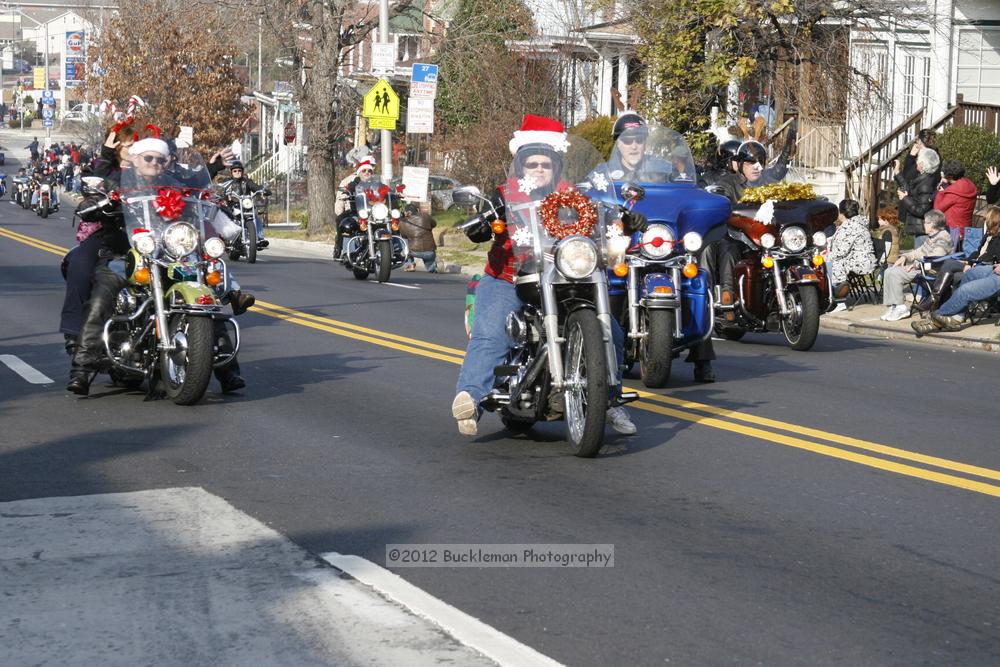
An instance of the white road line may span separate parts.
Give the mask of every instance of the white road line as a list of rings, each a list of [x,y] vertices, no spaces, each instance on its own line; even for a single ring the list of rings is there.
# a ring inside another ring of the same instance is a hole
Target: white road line
[[[50,384],[54,382],[53,380],[31,366],[15,355],[0,355],[0,361],[27,381],[33,384]]]
[[[555,667],[561,664],[419,589],[391,572],[361,557],[330,552],[322,554],[322,558],[337,568],[422,617],[437,625],[460,642],[478,651],[501,665],[533,665]]]
[[[390,282],[380,283],[376,280],[369,279],[368,282],[373,283],[387,285],[409,289],[413,289],[417,290],[422,289],[418,286],[408,285]]]

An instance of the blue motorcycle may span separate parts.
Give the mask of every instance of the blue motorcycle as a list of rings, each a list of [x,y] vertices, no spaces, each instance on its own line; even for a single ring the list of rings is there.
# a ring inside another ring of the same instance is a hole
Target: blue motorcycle
[[[608,189],[611,202],[643,214],[649,222],[645,230],[627,237],[624,259],[609,269],[609,296],[626,333],[625,358],[626,368],[639,364],[642,381],[646,387],[664,387],[669,380],[672,362],[682,351],[700,344],[712,335],[714,324],[714,307],[711,275],[697,261],[706,237],[715,237],[730,215],[731,207],[727,199],[698,188],[695,167],[687,142],[674,131],[650,123],[648,135],[640,153],[631,156],[627,154],[631,147],[615,148],[608,164],[614,187]],[[609,248],[622,242],[612,238]]]

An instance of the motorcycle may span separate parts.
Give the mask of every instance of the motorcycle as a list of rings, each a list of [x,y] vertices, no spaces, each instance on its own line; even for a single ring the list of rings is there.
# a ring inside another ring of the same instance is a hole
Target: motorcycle
[[[675,131],[650,122],[642,156],[630,182],[623,181],[624,171],[612,164],[608,167],[613,186],[605,200],[615,204],[625,200],[627,208],[643,214],[649,222],[645,231],[634,233],[628,241],[629,247],[623,262],[609,269],[609,293],[626,333],[625,356],[626,369],[638,364],[644,386],[658,388],[666,385],[671,374],[672,362],[682,351],[700,344],[713,334],[714,308],[710,273],[699,266],[698,257],[705,235],[729,216],[730,206],[726,198],[699,190],[694,162],[685,139]]]
[[[240,330],[235,320],[224,311],[214,287],[227,284],[226,266],[222,259],[227,247],[211,225],[219,210],[211,195],[209,174],[200,155],[188,148],[182,164],[172,173],[141,176],[142,165],[123,171],[121,192],[111,193],[93,206],[121,206],[130,247],[124,258],[123,277],[113,313],[103,326],[103,344],[114,381],[134,388],[148,380],[150,393],[161,386],[167,397],[180,406],[198,403],[207,389],[213,369],[231,363],[240,347]],[[232,329],[231,344],[225,343],[216,324]]]
[[[374,272],[379,283],[390,280],[391,271],[404,265],[409,255],[409,245],[399,233],[399,221],[401,216],[399,202],[402,186],[398,186],[394,194],[387,185],[376,183],[368,186],[357,185],[353,203],[355,217],[346,219],[342,223],[347,230],[340,262],[359,280],[364,280]]]
[[[54,185],[52,177],[48,175],[36,184],[37,202],[35,209],[36,213],[45,220],[49,214],[58,210],[58,204],[53,204]]]
[[[0,172],[0,200],[6,194],[7,190],[7,182],[6,184],[7,174]]]
[[[613,338],[606,266],[619,258],[609,255],[607,227],[616,210],[587,197],[582,191],[570,189],[554,193],[537,202],[519,195],[527,178],[519,179],[512,164],[505,211],[500,211],[472,185],[455,189],[454,201],[461,204],[486,203],[484,211],[461,226],[465,228],[490,222],[495,233],[508,233],[515,260],[515,288],[523,306],[507,316],[506,329],[512,346],[503,364],[494,369],[494,389],[479,403],[486,411],[499,411],[503,424],[514,431],[526,431],[539,421],[565,420],[567,439],[576,457],[595,457],[603,443],[606,415],[611,399],[610,390],[618,384],[617,361]],[[562,174],[568,178],[584,178],[604,162],[600,154],[579,137],[572,137]],[[620,403],[636,399],[635,393],[622,393]]]
[[[729,340],[739,340],[748,332],[782,332],[791,349],[803,351],[812,348],[818,335],[820,315],[830,309],[833,303],[832,284],[828,277],[822,252],[826,248],[827,238],[824,229],[836,222],[838,207],[825,200],[809,199],[788,201],[768,201],[761,204],[737,204],[728,222],[728,236],[742,245],[742,256],[734,266],[732,291],[736,296],[733,305],[717,304],[716,328],[719,335]],[[725,313],[733,313],[728,322]]]
[[[27,175],[15,175],[12,179],[12,183],[13,191],[10,199],[16,204],[26,209],[30,203],[30,193],[29,189],[30,179]]]
[[[248,263],[255,263],[257,256],[259,242],[256,223],[257,214],[256,209],[256,198],[267,193],[267,189],[261,189],[255,192],[246,194],[230,192],[226,196],[227,208],[226,212],[230,213],[230,217],[241,227],[240,235],[232,240],[229,252],[230,261],[237,261],[241,256],[245,256]]]

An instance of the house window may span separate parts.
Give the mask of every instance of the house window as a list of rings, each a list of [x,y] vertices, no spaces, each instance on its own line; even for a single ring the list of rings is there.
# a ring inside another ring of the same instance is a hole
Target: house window
[[[397,62],[405,62],[414,61],[420,57],[420,37],[417,35],[397,35]]]
[[[966,101],[990,104],[1000,104],[1000,29],[995,28],[977,27],[959,29],[959,41],[957,87],[957,93],[962,94]]]
[[[924,108],[928,100],[930,80],[930,60],[929,55],[913,54],[908,54],[904,56],[903,71],[903,85],[902,110],[906,116],[918,110]]]

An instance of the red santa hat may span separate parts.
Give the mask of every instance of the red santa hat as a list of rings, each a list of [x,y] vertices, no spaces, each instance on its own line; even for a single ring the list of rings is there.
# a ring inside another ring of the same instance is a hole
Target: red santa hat
[[[367,157],[357,164],[356,175],[360,176],[362,171],[362,170],[369,169],[375,172],[375,163],[374,159],[370,157]]]
[[[520,130],[514,132],[514,136],[509,143],[509,147],[512,154],[516,154],[520,148],[533,144],[543,144],[558,152],[565,152],[570,146],[562,123],[554,119],[530,114],[525,114]]]

